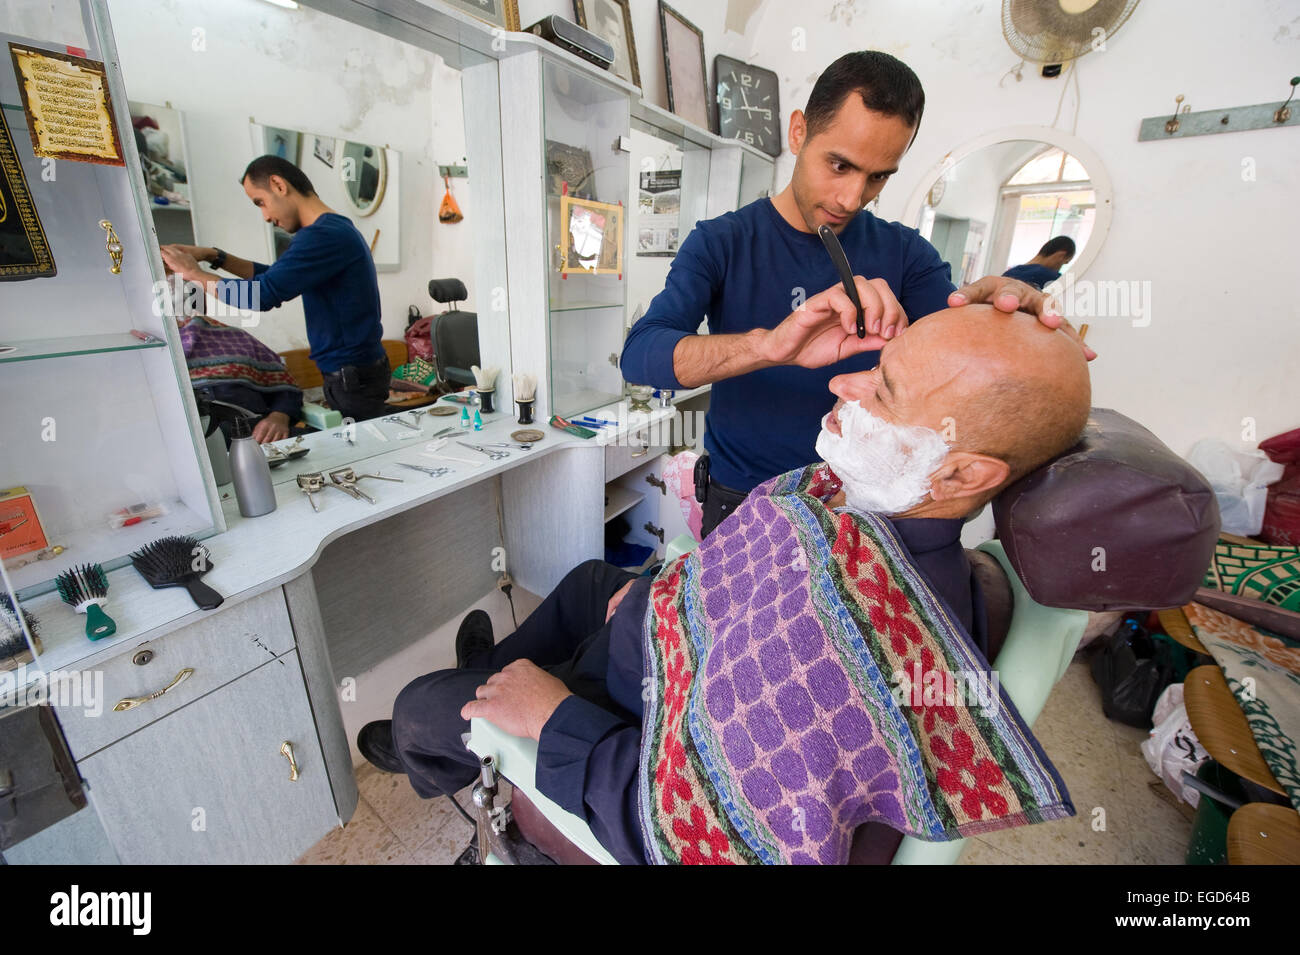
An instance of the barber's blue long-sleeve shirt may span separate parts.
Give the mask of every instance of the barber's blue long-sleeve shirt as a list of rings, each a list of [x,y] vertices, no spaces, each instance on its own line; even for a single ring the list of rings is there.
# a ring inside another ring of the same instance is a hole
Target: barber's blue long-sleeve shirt
[[[265,312],[301,295],[312,359],[323,373],[332,373],[346,365],[367,365],[383,358],[381,308],[375,266],[367,243],[350,219],[337,213],[326,213],[296,232],[287,250],[272,266],[254,262],[254,279],[224,279],[218,283],[220,298],[231,307],[256,307]]]
[[[1026,263],[1012,267],[1002,273],[1004,277],[1010,277],[1027,283],[1041,290],[1048,284],[1055,281],[1061,277],[1061,273],[1044,266]]]
[[[766,197],[735,211],[697,224],[679,248],[664,287],[627,336],[620,367],[627,382],[677,390],[682,388],[674,373],[673,353],[678,340],[695,333],[706,316],[710,333],[743,333],[758,328],[774,328],[806,299],[839,283],[839,275],[818,236],[792,228]],[[879,352],[868,352],[820,369],[783,366],[759,370],[713,383],[704,444],[710,455],[712,479],[725,487],[747,492],[766,479],[816,460],[814,447],[822,419],[835,403],[827,385],[834,375],[867,370],[877,365]],[[885,279],[911,321],[944,308],[953,289],[949,266],[917,231],[862,210],[838,236],[855,275]]]
[[[625,596],[606,631],[608,639],[590,642],[584,656],[575,662],[575,672],[587,679],[604,676],[608,695],[626,713],[618,715],[574,694],[565,698],[546,723],[540,735],[535,779],[539,790],[564,809],[584,819],[599,840],[621,864],[644,864],[646,860],[639,819],[638,788],[644,668],[642,628],[648,601],[651,578],[639,578]],[[983,598],[959,538],[964,521],[956,519],[901,519],[890,522],[913,562],[940,598],[944,600],[982,655],[988,656],[988,637]]]

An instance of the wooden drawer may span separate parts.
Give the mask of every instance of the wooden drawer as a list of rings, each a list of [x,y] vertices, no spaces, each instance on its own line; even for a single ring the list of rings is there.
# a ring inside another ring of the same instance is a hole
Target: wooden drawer
[[[80,760],[293,648],[294,636],[282,590],[279,587],[155,640],[137,644],[102,666],[78,672],[83,688],[80,697],[53,696],[54,701],[90,703],[89,687],[94,689],[93,705],[56,705],[55,709],[73,756]],[[148,696],[168,686],[186,668],[194,672],[163,695],[125,711],[113,711],[120,700]],[[143,651],[153,654],[148,663],[136,664]]]
[[[642,466],[668,450],[666,446],[651,445],[647,428],[629,432],[621,444],[607,445],[605,449],[605,481],[609,482],[636,468]]]
[[[121,861],[128,864],[286,864],[292,862],[340,823],[296,652],[290,652],[86,759],[79,767],[92,792],[105,829]],[[298,772],[294,779],[286,752],[291,752]]]

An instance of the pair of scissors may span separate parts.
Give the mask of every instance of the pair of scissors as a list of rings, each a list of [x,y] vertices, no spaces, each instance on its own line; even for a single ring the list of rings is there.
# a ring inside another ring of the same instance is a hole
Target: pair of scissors
[[[475,450],[486,455],[492,460],[499,460],[509,456],[510,452],[503,450],[491,450],[483,446],[470,444],[462,441],[455,442],[464,447]]]
[[[397,462],[397,466],[424,472],[430,477],[437,478],[452,472],[453,469],[444,467],[429,467],[412,464]]]

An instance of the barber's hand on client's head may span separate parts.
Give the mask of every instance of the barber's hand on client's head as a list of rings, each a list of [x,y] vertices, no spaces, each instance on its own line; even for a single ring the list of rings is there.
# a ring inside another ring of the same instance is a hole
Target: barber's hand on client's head
[[[986,276],[951,293],[948,299],[949,307],[956,308],[969,304],[988,303],[1001,312],[1010,314],[1021,311],[1034,315],[1045,326],[1053,329],[1062,328],[1079,342],[1088,361],[1094,359],[1098,354],[1079,339],[1076,331],[1056,309],[1049,296],[1022,281],[1000,276]]]
[[[1085,355],[1064,330],[1051,330],[1027,314],[1002,315],[989,306],[974,305],[941,311],[917,323],[882,350],[880,365],[870,371],[833,377],[829,388],[840,400],[824,421],[816,450],[843,482],[845,503],[860,510],[905,517],[965,517],[992,498],[1000,489],[1075,444],[1090,411],[1090,388]]]
[[[476,699],[462,706],[461,715],[464,719],[485,718],[507,733],[537,740],[544,726],[561,702],[571,694],[563,682],[527,660],[517,660],[492,676],[476,690]]]

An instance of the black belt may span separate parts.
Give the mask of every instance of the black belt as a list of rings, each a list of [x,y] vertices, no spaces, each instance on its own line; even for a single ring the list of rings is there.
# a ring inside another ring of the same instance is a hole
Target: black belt
[[[345,364],[335,371],[331,372],[322,372],[322,377],[327,378],[338,378],[342,376],[344,368],[354,368],[358,370],[367,370],[378,367],[389,360],[386,353],[382,357],[370,363],[363,365],[358,365],[354,363]]]

